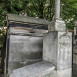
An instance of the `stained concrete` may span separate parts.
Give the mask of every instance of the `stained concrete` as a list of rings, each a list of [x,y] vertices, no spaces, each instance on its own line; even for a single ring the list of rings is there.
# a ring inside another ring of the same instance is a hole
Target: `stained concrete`
[[[13,70],[20,68],[24,66],[25,66],[41,61],[42,59],[43,43],[43,33],[44,33],[48,32],[47,28],[49,23],[47,20],[34,18],[30,17],[26,17],[12,14],[8,14],[7,17],[7,22],[8,20],[7,26],[8,24],[8,29],[7,38],[8,36],[7,43],[7,55],[6,53],[7,59],[7,68],[8,66],[7,70],[9,75],[13,72]]]

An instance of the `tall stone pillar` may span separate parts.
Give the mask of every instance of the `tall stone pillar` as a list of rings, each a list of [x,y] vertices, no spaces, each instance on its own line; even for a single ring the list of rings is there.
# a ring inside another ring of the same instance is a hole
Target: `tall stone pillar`
[[[55,6],[56,4],[55,9],[56,14],[55,12],[55,18],[48,27],[48,31],[50,31],[48,33],[44,34],[43,43],[43,60],[48,61],[55,65],[56,69],[55,68],[56,71],[56,77],[68,77],[72,77],[72,33],[70,32],[66,32],[66,27],[65,22],[61,19],[60,18],[60,0],[55,0]],[[51,77],[55,77],[55,76],[49,76]]]
[[[55,18],[60,18],[60,0],[55,0]]]

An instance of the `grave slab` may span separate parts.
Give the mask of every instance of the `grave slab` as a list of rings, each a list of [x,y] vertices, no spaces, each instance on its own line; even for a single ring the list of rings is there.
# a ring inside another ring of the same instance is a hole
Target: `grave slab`
[[[14,70],[12,75],[11,76],[11,77],[15,76],[13,77],[43,77],[47,75],[47,76],[54,71],[55,67],[54,65],[49,62],[45,61],[42,61],[28,66],[27,66]]]
[[[49,32],[48,31],[48,25],[51,23],[49,22],[48,21],[44,19],[40,19],[38,18],[21,16],[13,14],[7,14],[6,18],[7,22],[8,29],[7,32],[7,40],[6,44],[7,42],[6,49],[6,67],[7,65],[5,73],[7,73],[9,76],[13,71],[13,70],[29,65],[40,61],[42,60],[42,56],[43,44],[43,33]]]

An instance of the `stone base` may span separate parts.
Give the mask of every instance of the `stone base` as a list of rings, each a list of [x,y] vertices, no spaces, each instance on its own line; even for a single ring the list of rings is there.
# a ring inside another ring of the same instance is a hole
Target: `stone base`
[[[65,70],[61,70],[55,71],[55,70],[51,73],[43,77],[72,77],[72,69],[70,68]]]
[[[57,73],[57,77],[72,77],[72,68],[68,68],[70,69],[60,70],[58,70]]]
[[[48,30],[49,32],[54,31],[58,31],[65,32],[66,30],[66,26],[64,21],[60,19],[55,19],[55,21],[54,19],[48,27]]]
[[[41,72],[41,76],[38,71],[38,73],[39,75],[37,75],[37,73],[34,72],[33,74],[26,76],[26,73],[24,75],[22,74],[23,77],[72,77],[72,69],[70,68],[65,70],[58,70],[58,71],[54,70],[53,71],[48,70],[51,72],[48,72],[46,71],[46,72],[44,72],[45,70],[43,71],[44,73],[42,74],[42,72],[39,70]],[[10,77],[16,77],[19,76],[16,74],[14,75],[14,73],[12,75],[10,75]],[[31,72],[30,73],[31,73]],[[19,73],[20,74],[20,73]],[[34,73],[35,73],[35,74]],[[33,75],[34,74],[34,75]],[[16,75],[16,76],[15,76]],[[35,75],[35,76],[34,75]],[[20,76],[19,77],[20,77]]]

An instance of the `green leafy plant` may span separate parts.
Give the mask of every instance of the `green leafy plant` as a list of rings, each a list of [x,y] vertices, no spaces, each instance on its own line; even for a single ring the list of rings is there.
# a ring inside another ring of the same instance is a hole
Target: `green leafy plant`
[[[0,47],[3,47],[4,45],[5,40],[6,36],[6,31],[3,27],[1,31],[0,29]]]

